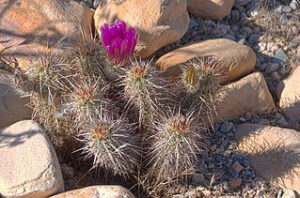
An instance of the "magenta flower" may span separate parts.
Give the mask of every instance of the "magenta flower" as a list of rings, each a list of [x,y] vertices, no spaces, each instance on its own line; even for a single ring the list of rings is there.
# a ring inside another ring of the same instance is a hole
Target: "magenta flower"
[[[121,64],[121,65],[125,63],[129,60],[129,57],[133,55],[137,42],[137,35],[135,29],[130,27],[127,30],[126,23],[123,21],[116,20],[114,24],[110,25],[106,24],[103,25],[100,30],[101,30],[102,42],[105,47],[106,51],[107,54],[110,60],[115,64]]]

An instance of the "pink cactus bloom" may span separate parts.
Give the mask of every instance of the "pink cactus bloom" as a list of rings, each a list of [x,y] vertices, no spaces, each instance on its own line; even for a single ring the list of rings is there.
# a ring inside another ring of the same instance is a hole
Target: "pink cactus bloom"
[[[106,50],[106,52],[110,60],[111,61],[115,64],[121,65],[126,63],[133,54],[137,43],[137,35],[135,29],[131,27],[129,28],[126,27],[126,23],[124,21],[116,20],[114,24],[108,25],[109,24],[105,24],[99,29],[101,30],[102,42]]]

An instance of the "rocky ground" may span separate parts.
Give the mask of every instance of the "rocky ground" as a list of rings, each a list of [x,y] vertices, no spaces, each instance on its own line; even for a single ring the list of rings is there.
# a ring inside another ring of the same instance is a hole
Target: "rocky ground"
[[[276,106],[273,110],[263,113],[244,112],[236,118],[217,123],[207,143],[209,147],[207,154],[199,159],[199,170],[192,177],[189,185],[182,185],[170,191],[177,198],[182,197],[220,197],[224,196],[243,197],[274,197],[281,198],[296,197],[296,192],[300,192],[300,184],[298,176],[298,155],[294,155],[299,149],[296,145],[300,142],[300,138],[297,134],[300,130],[300,118],[293,119],[300,113],[287,110],[281,102],[284,93],[283,88],[293,87],[299,80],[299,71],[292,74],[298,76],[289,81],[292,72],[299,70],[300,62],[300,2],[296,0],[236,0],[230,14],[222,20],[214,20],[190,15],[190,22],[188,30],[180,40],[161,49],[155,54],[155,60],[175,49],[192,43],[209,39],[224,38],[249,46],[255,51],[256,55],[255,71],[261,72],[266,80],[268,89]],[[98,180],[93,172],[84,172],[80,169],[81,163],[76,164],[72,163],[72,159],[67,162],[58,154],[58,158],[60,162],[66,190],[70,190],[86,186],[105,184]],[[253,132],[254,142],[251,143],[251,149],[242,146],[244,141],[247,146],[247,139],[242,138],[240,134],[247,133],[247,130]],[[100,0],[82,0],[84,5],[94,9],[99,5]],[[292,173],[288,174],[280,168],[281,164],[288,167],[292,164],[290,169],[295,169],[296,174]],[[266,144],[270,147],[269,153],[265,154],[256,149]],[[288,188],[283,188],[281,183],[273,179],[278,174]],[[273,141],[273,136],[278,139],[287,139],[285,143],[279,143]],[[0,64],[0,69],[12,70],[4,64]],[[133,187],[124,180],[123,185],[128,188]],[[277,167],[267,167],[272,165],[268,161],[279,166]],[[264,126],[274,126],[266,131]],[[116,177],[116,181],[111,184],[121,184]],[[274,172],[263,171],[274,168]],[[74,170],[74,166],[80,170]],[[258,79],[255,75],[253,78]]]

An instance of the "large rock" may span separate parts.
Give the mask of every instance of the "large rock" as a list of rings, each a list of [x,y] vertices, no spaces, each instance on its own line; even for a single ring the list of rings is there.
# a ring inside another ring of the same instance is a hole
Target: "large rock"
[[[43,130],[38,124],[30,120],[21,121],[0,130],[0,154],[1,158],[0,169],[0,196],[9,197],[16,197],[37,198],[48,197],[52,194],[62,192],[64,189],[64,185],[60,167],[56,154],[52,146]]]
[[[21,92],[13,86],[13,82],[12,75],[6,71],[0,70],[0,129],[21,120],[27,119],[31,119],[32,109],[27,106],[28,105],[30,101],[29,97],[26,97],[22,96]]]
[[[291,74],[289,78],[283,81],[283,87],[284,87],[281,93],[279,105],[283,110],[284,113],[289,119],[294,120],[299,120],[300,122],[300,67],[297,67],[293,73]]]
[[[67,192],[50,197],[53,198],[122,198],[120,197],[129,198],[134,198],[134,196],[130,191],[125,188],[121,186],[90,186],[92,187],[88,187],[80,189]]]
[[[156,65],[163,70],[166,71],[166,75],[172,77],[177,77],[182,71],[180,65],[189,61],[190,60],[196,61],[195,58],[201,58],[208,59],[213,62],[217,62],[217,69],[220,73],[222,77],[221,80],[221,84],[235,79],[253,70],[255,65],[256,60],[256,56],[252,49],[246,46],[227,39],[214,39],[210,40],[203,41],[180,48],[170,52],[164,55],[157,60]]]
[[[273,109],[275,106],[273,99],[269,91],[265,80],[262,74],[258,72],[256,72],[245,77],[241,79],[236,82],[229,84],[223,87],[223,91],[216,97],[220,102],[218,105],[218,117],[216,122],[220,122],[224,120],[229,120],[237,118],[241,116],[247,112],[261,112]]]
[[[0,0],[0,46],[1,58],[5,58],[7,62],[13,64],[17,58],[17,62],[15,65],[20,67],[25,70],[29,67],[33,60],[50,53],[66,53],[67,48],[72,47],[76,44],[76,41],[82,40],[83,36],[89,38],[91,34],[91,28],[93,16],[93,12],[74,1],[58,0]]]
[[[188,12],[197,17],[201,16],[207,18],[220,20],[231,13],[231,10],[234,3],[234,0],[187,0],[187,4]]]
[[[97,9],[94,17],[95,21],[95,27],[100,35],[100,27],[105,23],[111,24],[117,19],[125,21],[130,26],[136,28],[139,36],[136,50],[141,57],[148,57],[161,48],[180,39],[185,33],[189,25],[189,16],[186,7],[186,0],[129,0],[123,1],[107,0],[105,4],[99,6]]]
[[[238,142],[238,151],[247,155],[253,168],[254,168],[259,175],[268,181],[283,188],[291,189],[297,191],[300,195],[300,134],[298,131],[276,127],[253,124],[244,124],[239,126],[236,135]]]

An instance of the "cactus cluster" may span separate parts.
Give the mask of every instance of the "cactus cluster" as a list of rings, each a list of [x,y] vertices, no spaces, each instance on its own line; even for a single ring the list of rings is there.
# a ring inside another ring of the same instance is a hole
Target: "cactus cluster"
[[[140,182],[146,182],[152,190],[162,183],[171,183],[187,177],[194,169],[197,159],[197,155],[202,153],[205,149],[204,141],[207,135],[209,126],[214,117],[214,109],[215,95],[218,91],[218,79],[214,72],[213,65],[208,61],[198,61],[183,65],[184,71],[180,78],[174,81],[163,77],[162,72],[157,70],[151,61],[144,61],[131,55],[136,44],[136,35],[133,29],[127,30],[123,23],[118,21],[116,27],[104,26],[101,33],[105,35],[105,46],[96,40],[80,42],[76,50],[68,54],[62,55],[51,55],[40,60],[26,73],[18,72],[16,76],[21,87],[31,93],[32,103],[35,112],[33,118],[43,125],[56,148],[68,147],[72,145],[68,152],[76,151],[81,153],[84,159],[92,159],[91,168],[100,168],[125,177],[135,178]],[[126,41],[121,42],[122,34]],[[113,34],[108,34],[112,28]],[[113,35],[117,37],[115,41]]]

